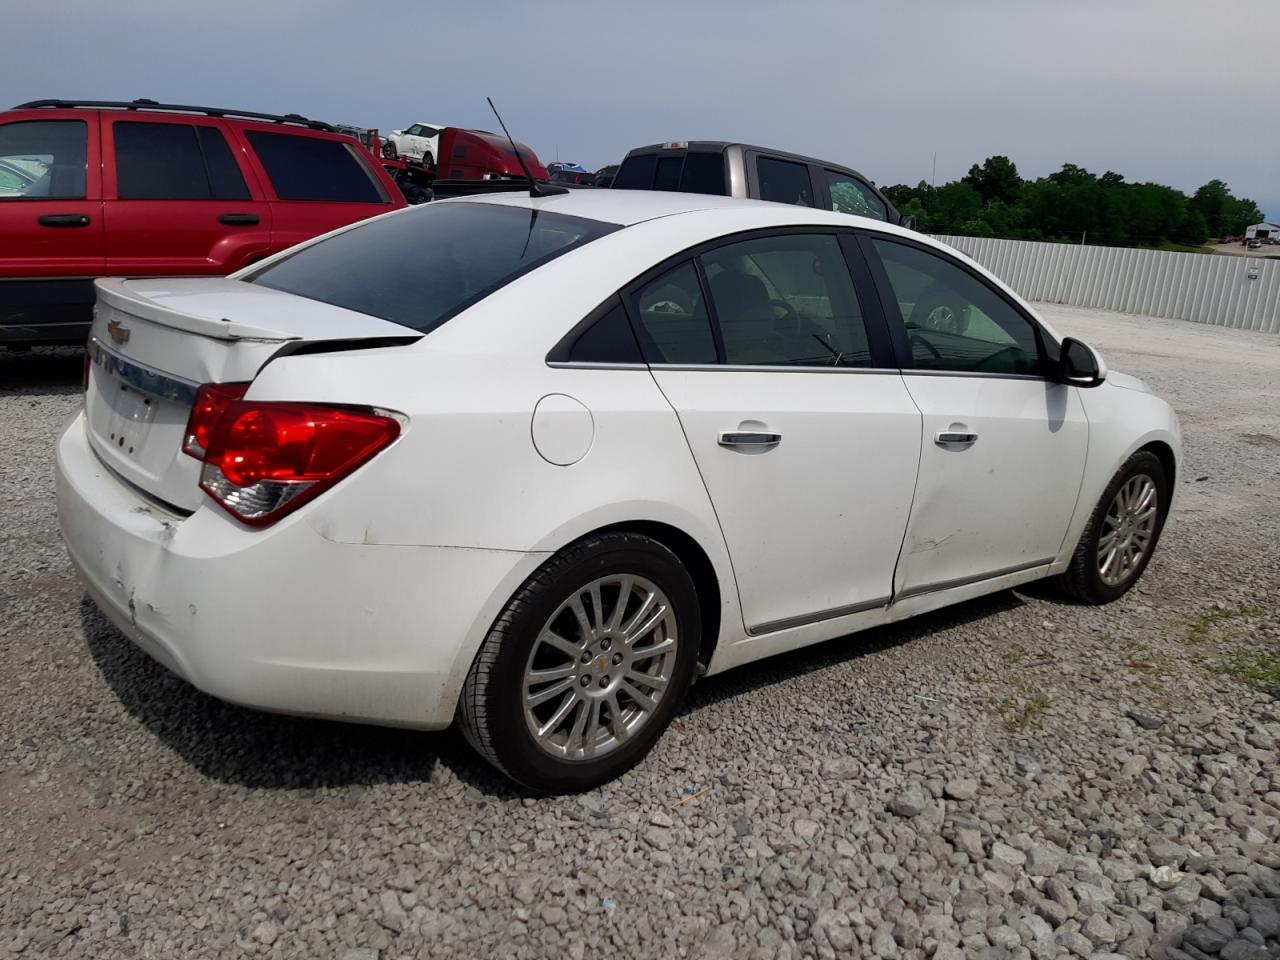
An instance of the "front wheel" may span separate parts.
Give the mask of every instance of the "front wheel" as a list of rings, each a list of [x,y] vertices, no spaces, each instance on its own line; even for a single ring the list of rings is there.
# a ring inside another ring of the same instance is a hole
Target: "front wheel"
[[[1143,450],[1130,457],[1109,483],[1089,520],[1067,570],[1057,578],[1057,585],[1072,598],[1091,604],[1107,604],[1125,594],[1141,577],[1157,544],[1168,510],[1170,494],[1169,481],[1162,463],[1154,453]]]
[[[668,726],[691,681],[696,663],[701,626],[695,586],[686,568],[668,548],[650,538],[624,531],[590,536],[555,555],[527,581],[505,607],[483,643],[466,680],[459,707],[459,721],[466,738],[483,757],[512,778],[541,793],[570,793],[591,788],[614,778],[641,761]]]

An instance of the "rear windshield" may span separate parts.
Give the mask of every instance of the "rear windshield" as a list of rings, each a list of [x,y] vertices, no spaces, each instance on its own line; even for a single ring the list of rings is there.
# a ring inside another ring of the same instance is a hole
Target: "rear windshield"
[[[658,156],[654,154],[640,154],[625,159],[612,184],[614,189],[638,189],[721,195],[726,195],[725,164],[723,153],[683,152]]]
[[[254,283],[388,320],[426,333],[523,274],[579,246],[619,229],[619,225],[514,206],[477,202],[437,202],[370,221],[305,248],[244,278]]]

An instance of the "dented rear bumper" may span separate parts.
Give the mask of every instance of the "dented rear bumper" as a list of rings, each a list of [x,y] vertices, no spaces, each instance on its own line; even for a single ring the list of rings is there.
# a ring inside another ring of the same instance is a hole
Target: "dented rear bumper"
[[[308,521],[306,508],[263,531],[244,527],[221,511],[206,505],[187,517],[164,511],[110,471],[88,444],[83,415],[77,415],[58,438],[56,475],[59,523],[71,560],[92,599],[122,632],[149,655],[198,688],[221,699],[268,711],[431,729],[451,724],[461,686],[478,646],[505,599],[542,559],[540,555],[494,550],[338,543],[321,535]]]

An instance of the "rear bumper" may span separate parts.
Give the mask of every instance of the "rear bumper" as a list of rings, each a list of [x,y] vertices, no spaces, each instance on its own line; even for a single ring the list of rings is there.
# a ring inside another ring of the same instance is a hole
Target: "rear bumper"
[[[461,686],[478,646],[501,606],[545,555],[490,550],[336,543],[309,525],[306,508],[265,530],[249,530],[210,506],[185,517],[165,513],[108,470],[88,445],[82,413],[72,420],[57,441],[56,471],[59,524],[71,559],[91,598],[123,633],[149,655],[203,691],[228,701],[268,711],[431,729],[451,724]]]

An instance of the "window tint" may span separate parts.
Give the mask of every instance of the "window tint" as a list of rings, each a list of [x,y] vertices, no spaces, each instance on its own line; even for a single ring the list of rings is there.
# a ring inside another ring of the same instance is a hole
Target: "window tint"
[[[830,235],[782,235],[744,241],[715,249],[702,258],[728,364],[811,366],[871,366],[870,352],[862,313],[838,239]]]
[[[876,195],[870,186],[844,174],[832,171],[825,171],[832,203],[833,211],[868,217],[887,222],[887,207]]]
[[[416,136],[421,134],[423,129],[421,125],[417,124],[413,124],[404,132],[408,135],[412,135]]]
[[[660,158],[657,164],[656,175],[653,186],[653,190],[666,191],[675,191],[680,189],[680,182],[681,172],[684,162],[684,156],[671,156]]]
[[[263,165],[278,197],[284,200],[304,200],[377,203],[386,202],[379,187],[356,155],[356,148],[342,141],[250,130],[247,136]]]
[[[620,299],[616,295],[592,313],[593,321],[575,340],[568,351],[567,358],[570,362],[597,363],[643,363],[640,351],[625,310]]]
[[[122,199],[209,199],[212,195],[201,149],[193,126],[182,124],[163,124],[128,122],[115,122],[114,129],[117,182],[117,195]]]
[[[119,121],[114,124],[117,194],[120,199],[248,199],[248,191],[221,132],[214,128],[188,125]]]
[[[726,194],[725,171],[725,161],[722,153],[700,153],[692,152],[687,155],[680,181],[680,190],[684,192],[704,194],[721,195]]]
[[[81,199],[86,196],[87,124],[80,120],[38,120],[17,122],[0,125],[0,170],[4,171],[4,186],[0,188],[0,199],[54,198]]]
[[[1043,372],[1039,337],[1034,325],[985,282],[945,258],[912,246],[877,239],[873,241],[885,268],[907,330],[914,369],[1028,374]]]
[[[577,247],[618,229],[617,225],[514,206],[469,202],[426,204],[392,217],[375,219],[307,247],[248,276],[251,282],[392,321],[422,332],[430,331],[461,311],[525,273]]]
[[[654,153],[626,158],[619,169],[612,185],[613,189],[637,189],[648,190],[653,188],[654,177],[657,164],[657,157]]]
[[[766,157],[758,157],[757,165],[761,199],[811,207],[814,205],[812,188],[808,168],[803,164]]]
[[[250,194],[241,172],[228,146],[222,131],[212,127],[198,126],[197,130],[214,197],[221,199],[250,199]]]
[[[686,261],[643,286],[635,297],[634,304],[639,325],[638,333],[645,358],[652,363],[717,363],[717,355],[709,319],[696,271],[691,261]]]

